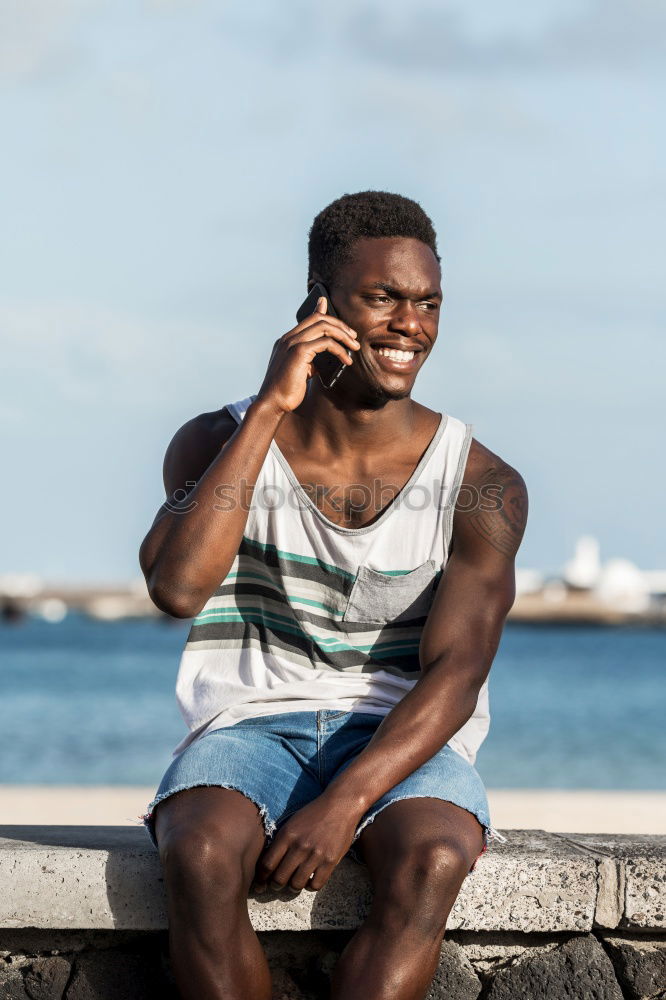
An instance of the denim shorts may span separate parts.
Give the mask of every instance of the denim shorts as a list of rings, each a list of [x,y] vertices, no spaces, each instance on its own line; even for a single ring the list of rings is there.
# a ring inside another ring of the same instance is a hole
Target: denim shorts
[[[154,807],[175,792],[198,786],[218,786],[239,790],[258,807],[268,844],[278,828],[294,813],[320,795],[331,781],[345,769],[367,745],[384,716],[360,712],[317,710],[266,715],[252,718],[209,732],[192,743],[173,760],[163,778],[143,820],[153,844],[157,847],[154,826]],[[471,812],[483,827],[483,853],[494,836],[501,837],[491,828],[487,797],[483,783],[474,766],[446,744],[422,765],[374,802],[359,821],[348,853],[357,863],[364,864],[353,846],[362,831],[385,807],[398,800],[417,797],[432,797],[451,802]]]

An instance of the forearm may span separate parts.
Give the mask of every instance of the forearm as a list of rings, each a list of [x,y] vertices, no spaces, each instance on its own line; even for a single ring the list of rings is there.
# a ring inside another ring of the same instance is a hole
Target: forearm
[[[363,751],[326,789],[325,795],[361,816],[379,798],[428,760],[445,745],[473,714],[481,684],[478,671],[455,669],[451,660],[442,660],[426,672],[384,719]]]
[[[239,428],[225,444],[193,488],[180,503],[167,502],[160,519],[153,525],[142,546],[150,566],[148,585],[154,602],[180,617],[191,617],[197,614],[215,588],[227,575],[239,548],[246,523],[256,482],[271,442],[283,416],[269,405],[256,401],[249,407]]]

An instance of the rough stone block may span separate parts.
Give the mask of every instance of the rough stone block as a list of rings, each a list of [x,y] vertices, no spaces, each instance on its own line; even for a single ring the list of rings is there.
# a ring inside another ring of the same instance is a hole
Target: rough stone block
[[[627,1000],[664,1000],[666,996],[666,940],[652,941],[645,939],[627,939],[608,937],[603,942],[612,960],[618,980],[623,988]]]
[[[524,932],[561,930],[591,930],[597,891],[596,861],[562,840],[540,831],[510,831],[510,842],[505,845],[495,845],[479,859],[476,869],[465,881],[448,920],[449,930],[514,930]],[[323,929],[356,928],[366,916],[372,899],[372,890],[366,871],[346,860],[339,864],[326,886],[316,894],[304,892],[293,898],[284,900],[277,894],[269,893],[250,898],[249,909],[253,925],[257,930],[318,928]]]
[[[526,935],[514,933],[476,932],[469,934],[462,932],[454,932],[450,936],[447,931],[447,937],[452,937],[462,948],[473,969],[484,983],[500,968],[514,964],[527,953],[537,948],[543,952],[557,948],[562,944],[561,936],[541,935]]]
[[[523,933],[558,931],[591,931],[597,892],[596,860],[555,835],[536,830],[504,831],[509,838],[507,844],[494,844],[480,859],[474,872],[466,878],[452,911],[447,925],[450,930],[480,931],[495,930],[519,931]]]
[[[23,972],[24,963],[18,962],[11,959],[0,962],[0,997],[4,1000],[31,1000],[25,990]]]
[[[143,829],[128,827],[0,827],[0,879],[5,879],[9,890],[0,897],[0,927],[11,928],[150,930],[165,929],[167,924],[163,879],[158,854]],[[448,921],[449,929],[535,932],[591,930],[597,893],[596,857],[557,837],[540,831],[506,831],[508,844],[493,844],[464,883]],[[250,897],[247,908],[256,931],[340,930],[357,928],[368,912],[373,894],[366,869],[344,858],[325,887],[317,893],[303,892],[291,899],[270,893]]]
[[[275,931],[271,932],[259,932],[259,939],[266,955],[273,979],[273,997],[278,1000],[327,1000],[330,995],[330,982],[332,973],[347,942],[351,936],[351,932],[343,931],[308,932]]]
[[[131,953],[113,949],[105,951],[83,953],[76,959],[74,975],[66,993],[66,1000],[157,1000],[159,996],[164,996],[156,979],[155,970],[151,968],[146,956],[139,953]]]
[[[571,1000],[623,1000],[622,993],[615,977],[612,963],[597,940],[590,935],[572,939],[557,949],[545,952],[536,950],[513,965],[496,973],[487,994],[487,1000],[515,1000],[522,997],[531,1000],[552,1000],[565,997]]]
[[[451,941],[444,941],[441,949],[439,965],[427,996],[427,1000],[477,1000],[481,990],[481,983],[460,946]]]
[[[606,919],[598,921],[599,926],[656,930],[666,929],[666,836],[613,834],[572,834],[557,835],[598,859],[601,885],[600,890],[604,889],[604,881],[612,869],[608,862],[612,859],[617,867],[613,877],[617,888],[619,911],[619,919],[614,925]],[[608,910],[608,899],[605,892],[599,891],[605,918]]]
[[[331,978],[345,944],[351,935],[342,932],[334,937],[330,932],[304,934],[300,932],[270,932],[260,937],[270,965],[273,978],[273,1000],[329,1000]],[[481,983],[460,946],[452,941],[445,941],[442,946],[439,965],[428,994],[428,1000],[477,1000],[481,990]]]
[[[70,962],[66,958],[59,956],[52,956],[35,959],[25,976],[25,989],[31,1000],[61,1000],[71,972]]]
[[[666,922],[666,838],[653,836],[552,834],[541,831],[506,831],[508,843],[491,845],[464,883],[448,920],[448,930],[535,933],[586,932],[596,927],[658,931]],[[11,827],[0,827],[0,879],[7,890],[0,894],[0,927],[9,929],[148,931],[165,930],[167,923],[163,877],[158,854],[141,827]],[[272,893],[249,897],[248,909],[255,931],[354,930],[366,916],[373,896],[367,870],[344,858],[324,888],[317,893],[303,892],[289,899]]]
[[[290,974],[284,969],[271,969],[272,981],[272,994],[273,1000],[319,1000],[319,996],[323,997],[326,994],[304,989],[296,983]]]

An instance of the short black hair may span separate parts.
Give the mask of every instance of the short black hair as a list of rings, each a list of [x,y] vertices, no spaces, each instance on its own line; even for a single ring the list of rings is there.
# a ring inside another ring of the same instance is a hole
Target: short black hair
[[[381,191],[369,190],[352,194],[346,194],[331,203],[316,216],[309,232],[308,247],[308,281],[316,271],[325,283],[331,282],[339,268],[351,258],[354,242],[360,238],[405,237],[418,239],[430,247],[439,264],[435,231],[431,220],[416,201],[397,194]]]

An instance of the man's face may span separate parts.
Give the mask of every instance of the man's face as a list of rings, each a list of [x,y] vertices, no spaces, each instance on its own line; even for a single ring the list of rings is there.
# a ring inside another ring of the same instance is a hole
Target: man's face
[[[360,348],[353,356],[353,364],[344,372],[336,386],[343,395],[362,399],[370,405],[380,406],[390,400],[409,396],[418,371],[427,359],[437,337],[441,300],[441,272],[436,257],[426,244],[414,238],[364,238],[356,241],[352,258],[342,266],[329,287],[333,307],[341,319],[358,332]],[[407,354],[389,356],[388,349],[397,349]]]

